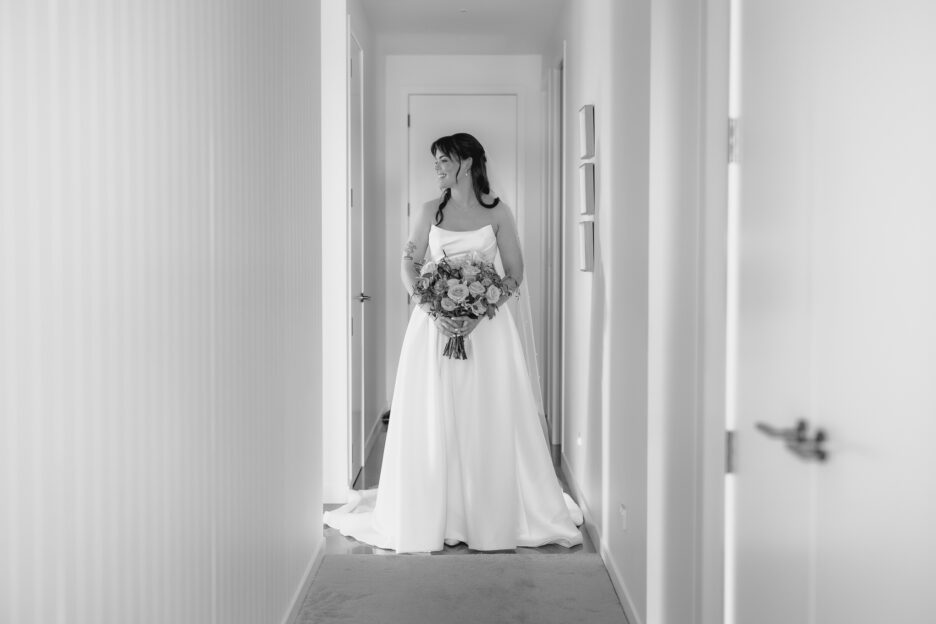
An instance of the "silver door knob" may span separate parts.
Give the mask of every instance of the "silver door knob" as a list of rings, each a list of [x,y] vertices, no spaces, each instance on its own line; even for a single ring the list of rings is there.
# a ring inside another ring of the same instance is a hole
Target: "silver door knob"
[[[802,459],[823,462],[828,458],[828,452],[822,447],[827,440],[827,433],[822,429],[816,429],[813,435],[809,435],[809,424],[804,420],[799,420],[794,428],[782,429],[763,423],[756,423],[756,428],[763,433],[770,437],[779,439],[785,442],[786,448]]]

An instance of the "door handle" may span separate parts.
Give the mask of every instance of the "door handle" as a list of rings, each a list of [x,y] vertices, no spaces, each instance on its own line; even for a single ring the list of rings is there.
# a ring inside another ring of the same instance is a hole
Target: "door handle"
[[[362,292],[357,296],[355,297],[358,301],[363,302],[371,300],[371,296],[367,295]]]
[[[756,423],[756,428],[769,437],[779,438],[788,443],[799,443],[807,439],[808,423],[801,419],[797,423],[795,428],[780,429],[761,422]]]
[[[827,439],[827,433],[822,429],[816,429],[814,433],[810,438],[808,421],[800,418],[794,428],[781,429],[761,422],[756,423],[756,428],[767,436],[783,440],[787,449],[802,459],[823,462],[828,458],[828,453],[823,446]]]

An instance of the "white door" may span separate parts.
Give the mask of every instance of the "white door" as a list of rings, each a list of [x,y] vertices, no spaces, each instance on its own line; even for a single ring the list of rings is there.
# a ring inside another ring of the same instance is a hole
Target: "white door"
[[[364,332],[368,295],[364,292],[363,257],[364,252],[363,185],[363,78],[362,64],[363,54],[360,46],[353,35],[348,37],[349,51],[348,146],[348,164],[349,182],[348,199],[350,215],[349,222],[349,234],[351,313],[350,363],[351,371],[349,434],[349,484],[353,484],[363,465],[366,426],[364,420],[370,406],[365,404],[365,384],[374,382],[365,377],[364,347],[366,343]]]
[[[929,448],[936,438],[936,45],[936,4],[924,1],[828,0],[745,0],[741,9],[740,138],[736,407],[737,423],[734,607],[737,624],[933,623],[932,568],[936,555],[936,455]],[[825,432],[825,462],[814,456],[816,432]],[[801,418],[809,425],[798,443],[794,429]]]
[[[518,190],[518,167],[517,96],[510,94],[481,95],[473,94],[410,94],[409,99],[409,135],[408,192],[410,211],[417,209],[425,202],[441,195],[433,164],[434,160],[430,150],[431,143],[438,138],[466,131],[480,141],[487,155],[487,170],[492,190],[518,214],[520,208],[517,204]]]
[[[485,150],[487,158],[487,171],[492,191],[512,208],[517,219],[522,219],[523,207],[517,204],[520,191],[518,152],[518,97],[513,94],[409,94],[408,99],[408,133],[407,194],[409,207],[407,217],[407,231],[409,231],[409,216],[427,201],[441,196],[430,147],[437,138],[465,131],[477,138]],[[405,323],[399,327],[395,344],[402,344]],[[408,307],[411,303],[404,293],[400,304]],[[408,309],[402,318],[408,318]],[[396,378],[394,368],[391,378]]]

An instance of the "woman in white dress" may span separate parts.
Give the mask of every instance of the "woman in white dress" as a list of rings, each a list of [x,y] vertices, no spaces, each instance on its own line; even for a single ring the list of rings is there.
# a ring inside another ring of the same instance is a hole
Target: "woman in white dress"
[[[433,317],[427,305],[415,307],[406,331],[400,357],[378,490],[352,494],[351,503],[324,515],[326,523],[363,542],[400,552],[430,552],[461,542],[476,550],[505,550],[556,543],[568,547],[581,543],[581,512],[562,491],[553,468],[519,334],[509,309],[503,306],[510,294],[503,294],[496,313],[478,319]],[[523,279],[523,258],[511,209],[490,194],[484,149],[473,136],[463,133],[437,139],[431,147],[443,197],[426,203],[415,216],[402,259],[402,280],[411,295],[424,259],[454,258],[474,252],[503,268],[504,284],[514,291]],[[442,356],[446,341],[456,335],[464,336],[468,357],[463,360]]]

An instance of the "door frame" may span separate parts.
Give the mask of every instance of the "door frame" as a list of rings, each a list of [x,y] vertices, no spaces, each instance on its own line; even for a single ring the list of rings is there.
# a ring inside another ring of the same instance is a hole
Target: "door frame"
[[[567,140],[564,113],[566,109],[566,88],[565,73],[567,44],[563,41],[561,56],[546,68],[546,175],[544,181],[544,203],[546,210],[543,231],[543,252],[545,306],[544,333],[547,342],[544,346],[543,376],[545,383],[544,394],[544,406],[550,431],[550,441],[554,448],[561,445],[563,437],[562,393],[564,336],[563,331],[563,270],[565,259],[563,226],[566,160],[564,151]],[[550,249],[554,252],[550,255],[545,252]]]
[[[348,495],[348,443],[350,367],[348,344],[350,325],[349,267],[346,261],[321,264],[322,293],[338,293],[340,296],[322,296],[322,445],[323,503],[345,503]],[[321,140],[322,206],[346,206],[349,174],[347,147],[348,103],[348,35],[350,23],[346,0],[323,0],[321,16],[321,76],[323,84],[337,85],[337,88],[321,89]],[[322,210],[322,258],[348,258],[349,215],[347,210]]]
[[[516,153],[517,189],[516,206],[512,206],[519,231],[522,235],[525,231],[528,210],[526,200],[528,193],[527,167],[528,159],[527,149],[530,139],[523,117],[528,108],[530,95],[521,88],[509,85],[482,86],[476,85],[454,86],[414,86],[408,85],[398,89],[395,98],[403,112],[401,134],[406,140],[400,141],[399,162],[409,163],[409,136],[406,116],[409,111],[410,96],[418,95],[515,96],[517,105],[517,138]],[[535,258],[530,257],[526,248],[524,250],[526,266],[536,264],[543,267],[545,262],[546,242],[545,235],[549,214],[541,217],[542,232],[539,252]],[[411,301],[403,295],[400,306],[391,305],[387,315],[400,314],[400,331],[407,325],[405,321],[411,310]],[[539,370],[546,387],[543,392],[544,406],[548,410],[550,381],[546,376],[548,358],[552,355],[551,349],[538,348],[543,355],[543,364]],[[409,233],[410,216],[417,206],[409,206],[409,212],[402,215],[399,232],[400,240],[405,240]],[[549,286],[545,272],[532,306],[537,309],[536,301],[545,302]],[[404,171],[406,180],[401,184],[399,205],[406,209],[409,198],[408,171]],[[544,143],[542,169],[543,177],[542,184],[545,192],[550,172],[545,158],[548,149]],[[561,433],[549,414],[547,420],[551,440],[556,440]],[[542,338],[549,341],[552,337],[547,322],[547,314],[541,317]],[[543,194],[544,200],[549,194]]]
[[[699,327],[698,364],[701,372],[697,392],[697,404],[700,410],[701,428],[696,440],[696,472],[697,476],[695,558],[695,613],[700,624],[723,624],[725,615],[726,457],[727,362],[728,314],[728,146],[729,70],[731,0],[707,0],[704,7],[702,30],[703,78],[701,95],[703,106],[699,120],[702,139],[699,157],[702,187],[700,191],[703,212],[699,263],[701,295],[697,312]]]
[[[423,55],[396,54],[387,56],[384,78],[384,128],[386,140],[383,153],[385,166],[384,187],[387,208],[386,219],[388,258],[401,247],[408,234],[406,216],[408,192],[405,172],[398,163],[408,163],[407,111],[410,94],[514,95],[517,99],[519,115],[518,132],[518,203],[526,206],[533,197],[538,202],[543,189],[542,179],[545,169],[542,153],[543,113],[542,66],[538,65],[535,74],[530,70],[534,64],[532,55],[491,55],[480,67],[474,55]],[[408,313],[408,299],[402,291],[398,295],[388,288],[385,328],[385,382],[388,400],[392,392],[399,351]],[[398,267],[388,267],[385,273],[387,284],[398,284]],[[494,72],[485,69],[488,59],[505,59]],[[527,250],[528,262],[539,262],[541,254]],[[517,216],[522,225],[527,216],[521,208]],[[435,65],[443,58],[448,69],[444,71]]]

